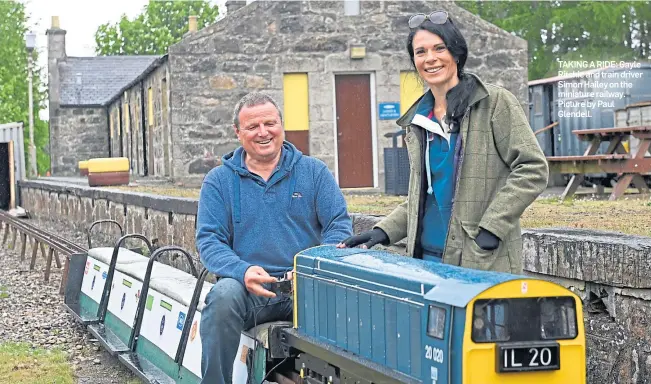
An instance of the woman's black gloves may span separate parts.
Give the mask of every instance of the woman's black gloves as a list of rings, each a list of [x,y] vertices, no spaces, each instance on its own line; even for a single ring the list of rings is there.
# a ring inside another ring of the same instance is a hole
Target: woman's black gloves
[[[489,231],[484,229],[485,228],[480,228],[480,232],[475,239],[476,244],[481,248],[485,250],[492,250],[496,249],[499,245],[499,238]]]
[[[350,248],[355,247],[361,244],[364,247],[368,249],[377,244],[389,245],[389,237],[381,228],[375,228],[370,231],[364,232],[358,235],[350,237],[342,241],[345,246]]]
[[[389,241],[388,235],[381,228],[375,228],[370,231],[364,232],[358,235],[352,236],[342,241],[342,244],[349,248],[355,247],[361,244],[363,248],[371,249],[370,248],[377,244],[388,245]],[[481,248],[485,250],[495,250],[499,245],[500,239],[489,231],[482,228],[480,228],[480,232],[475,239],[476,244]]]

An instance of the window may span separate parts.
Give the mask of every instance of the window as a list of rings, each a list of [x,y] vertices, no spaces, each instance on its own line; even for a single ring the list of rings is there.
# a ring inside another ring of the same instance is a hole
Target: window
[[[508,341],[513,342],[538,341],[565,339],[571,339],[577,337],[576,309],[574,299],[570,297],[541,297],[537,298],[477,300],[473,306],[472,339],[475,343]]]
[[[348,16],[355,16],[360,14],[360,0],[344,0],[344,14]]]
[[[148,90],[148,125],[153,127],[154,123],[154,117],[153,96],[153,91],[151,87],[149,87]]]
[[[113,119],[113,115],[111,112],[109,115],[109,123],[110,133],[110,137],[113,138],[114,124]]]
[[[123,109],[124,118],[125,124],[125,131],[128,135],[129,133],[130,125],[130,121],[129,104],[127,103],[125,103]]]
[[[446,310],[443,308],[431,305],[430,304],[429,311],[427,333],[430,336],[440,339],[444,339],[445,324],[446,316]]]

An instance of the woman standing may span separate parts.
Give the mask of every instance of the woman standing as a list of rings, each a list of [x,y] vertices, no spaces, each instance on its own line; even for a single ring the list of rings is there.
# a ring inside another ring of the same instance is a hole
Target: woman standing
[[[522,267],[521,255],[522,249],[520,218],[524,211],[546,187],[549,172],[546,160],[516,97],[504,88],[482,82],[478,77],[463,70],[468,54],[466,41],[445,10],[417,15],[410,17],[407,48],[412,64],[429,90],[396,122],[406,130],[405,138],[410,160],[410,177],[408,199],[370,231],[346,239],[338,247],[370,247],[379,243],[387,245],[407,237],[407,251],[410,256],[477,269],[521,273]]]

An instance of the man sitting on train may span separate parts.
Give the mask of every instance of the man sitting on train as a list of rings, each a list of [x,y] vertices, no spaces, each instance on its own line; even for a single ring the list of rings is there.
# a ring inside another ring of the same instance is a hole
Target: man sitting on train
[[[322,161],[303,155],[295,146],[285,140],[282,114],[277,104],[270,96],[260,93],[251,93],[242,98],[235,107],[233,118],[234,131],[242,146],[222,158],[223,165],[215,168],[208,173],[203,182],[199,199],[196,240],[202,263],[209,271],[220,277],[206,297],[200,325],[200,334],[202,345],[202,383],[231,383],[233,366],[239,344],[241,332],[264,322],[290,319],[292,314],[292,300],[274,295],[267,284],[276,281],[293,269],[293,255],[307,248],[323,244],[335,244],[352,235],[352,225],[343,195],[330,171]]]

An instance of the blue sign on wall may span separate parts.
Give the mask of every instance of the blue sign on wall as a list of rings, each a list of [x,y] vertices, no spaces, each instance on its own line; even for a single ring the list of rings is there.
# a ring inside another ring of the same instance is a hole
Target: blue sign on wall
[[[396,119],[400,117],[400,103],[379,103],[379,120],[391,120]]]

